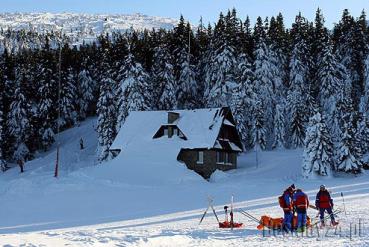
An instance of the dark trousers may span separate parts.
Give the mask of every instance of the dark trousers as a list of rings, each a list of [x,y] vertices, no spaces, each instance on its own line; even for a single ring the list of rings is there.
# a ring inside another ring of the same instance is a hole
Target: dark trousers
[[[335,219],[332,211],[332,207],[328,207],[330,208],[322,208],[318,209],[320,210],[320,219],[323,224],[324,222],[324,216],[326,210],[327,212],[330,216],[332,222],[335,222]]]
[[[306,227],[307,221],[307,212],[305,208],[297,208],[296,213],[297,211],[297,228]]]
[[[293,215],[292,211],[284,211],[284,218],[283,222],[284,228],[285,230],[290,231],[292,230],[292,225]]]

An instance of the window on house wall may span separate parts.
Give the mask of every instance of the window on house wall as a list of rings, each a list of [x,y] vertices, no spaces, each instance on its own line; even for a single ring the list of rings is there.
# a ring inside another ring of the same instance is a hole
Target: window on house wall
[[[232,158],[232,154],[230,153],[219,151],[216,152],[217,158],[216,156],[217,160],[217,164],[221,164],[232,165],[233,163]]]
[[[217,158],[216,156],[217,160],[216,158],[218,164],[224,164],[225,160],[224,152],[218,151],[216,153]]]
[[[198,151],[197,154],[197,164],[203,164],[204,162],[204,152],[202,151]]]
[[[230,153],[225,153],[225,158],[226,164],[231,165],[233,164],[232,158],[232,154]]]
[[[168,136],[168,129],[166,128],[164,128],[164,136]]]
[[[168,126],[168,136],[170,139],[173,135],[173,127],[172,126]]]

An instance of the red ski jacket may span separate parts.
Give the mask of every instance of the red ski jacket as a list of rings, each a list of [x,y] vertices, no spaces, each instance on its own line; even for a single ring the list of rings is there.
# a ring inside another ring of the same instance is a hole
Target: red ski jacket
[[[294,195],[294,205],[299,209],[307,209],[309,205],[309,200],[307,195],[301,191],[297,191]]]
[[[332,200],[329,192],[327,191],[319,191],[316,197],[316,200],[315,204],[317,208],[327,209],[333,207],[333,200]]]

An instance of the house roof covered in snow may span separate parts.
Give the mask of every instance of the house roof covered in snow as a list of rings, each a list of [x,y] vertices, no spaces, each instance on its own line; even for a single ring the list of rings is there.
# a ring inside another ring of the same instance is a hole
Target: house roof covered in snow
[[[130,113],[110,148],[111,150],[118,149],[122,150],[131,145],[137,146],[139,144],[146,145],[155,140],[153,137],[160,127],[168,124],[168,112],[179,113],[179,118],[169,125],[175,125],[182,131],[186,138],[186,141],[178,138],[167,138],[170,139],[174,139],[177,141],[173,141],[173,145],[177,145],[181,148],[186,148],[190,149],[199,148],[205,148],[209,149],[215,147],[222,123],[230,125],[230,122],[224,118],[230,108],[224,107],[222,108],[214,108],[204,109],[186,110],[164,111],[134,111]],[[237,151],[242,151],[239,147]]]

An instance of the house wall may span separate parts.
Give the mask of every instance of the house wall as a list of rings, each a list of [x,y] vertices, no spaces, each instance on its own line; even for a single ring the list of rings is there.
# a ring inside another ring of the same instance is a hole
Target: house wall
[[[182,149],[178,156],[178,160],[183,161],[188,168],[195,171],[206,179],[208,179],[215,170],[218,169],[224,171],[237,168],[237,152],[228,152],[230,156],[232,161],[232,165],[217,164],[216,159],[216,150],[214,149],[209,150],[205,149],[204,150],[200,149],[191,150],[187,149]],[[198,164],[197,159],[198,151],[204,151],[204,160],[203,164]]]

